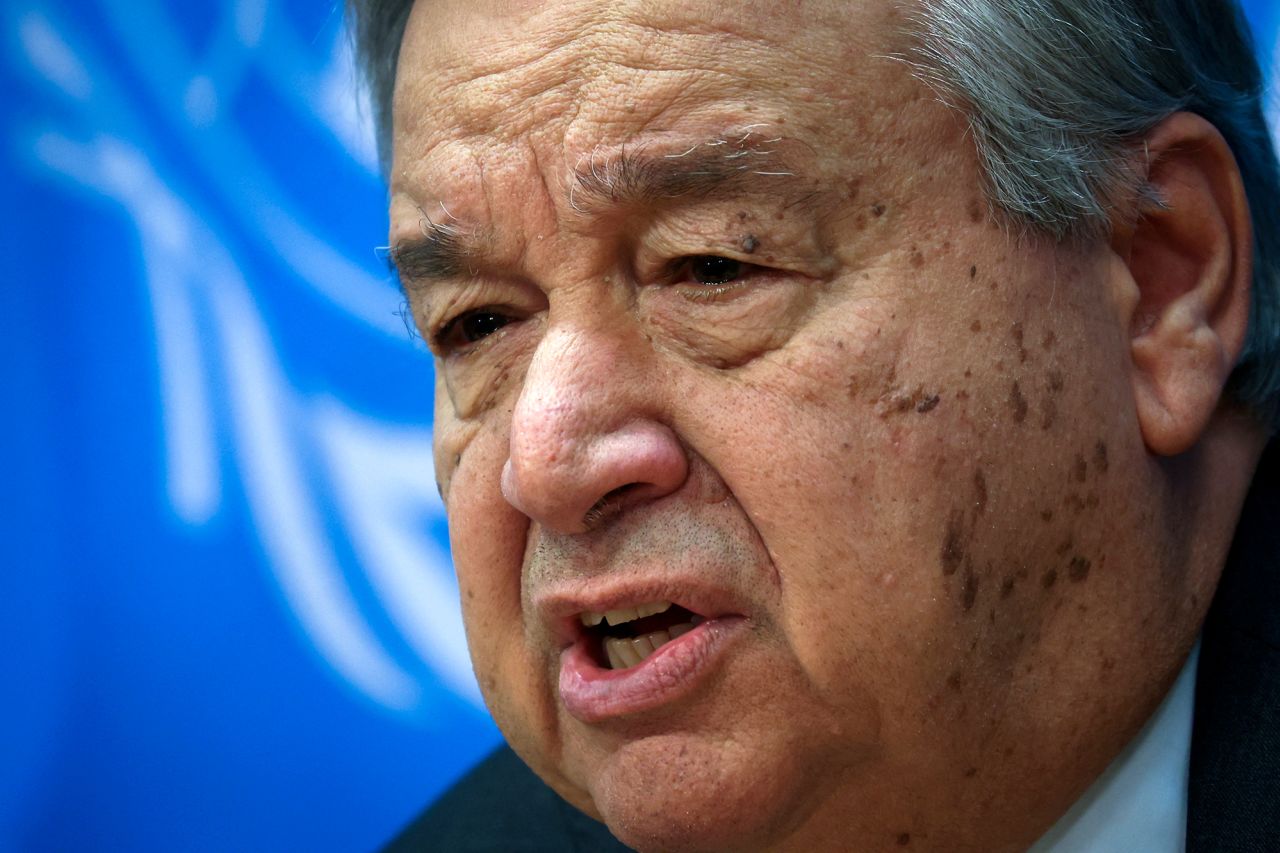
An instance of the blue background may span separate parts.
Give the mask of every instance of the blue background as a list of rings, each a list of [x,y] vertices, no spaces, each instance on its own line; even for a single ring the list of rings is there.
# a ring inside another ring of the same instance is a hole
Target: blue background
[[[431,363],[399,315],[400,297],[376,248],[385,241],[385,201],[366,115],[357,106],[338,4],[294,0],[6,0],[0,8],[0,191],[3,195],[0,259],[1,519],[0,624],[0,850],[370,850],[498,741],[469,673],[430,456]],[[1249,4],[1269,66],[1280,15],[1270,0]]]

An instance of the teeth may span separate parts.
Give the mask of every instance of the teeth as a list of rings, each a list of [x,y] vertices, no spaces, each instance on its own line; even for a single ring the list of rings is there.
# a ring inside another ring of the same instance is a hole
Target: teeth
[[[612,647],[625,668],[633,666],[641,662],[641,659],[633,644],[628,640],[621,640],[610,638],[606,644]]]
[[[636,653],[642,661],[652,654],[654,650],[654,643],[649,639],[650,635],[646,635],[634,638],[630,641]]]
[[[664,612],[673,605],[668,600],[643,604],[633,608],[626,608],[608,611],[606,613],[584,612],[579,616],[583,626],[594,627],[605,621],[611,626],[621,624]]]
[[[627,609],[614,610],[606,612],[605,619],[611,626],[622,624],[640,618],[640,614],[637,608],[625,608]]]
[[[671,627],[669,630],[651,632],[636,638],[606,638],[604,642],[605,651],[612,669],[628,668],[639,663],[664,645],[693,629],[693,623],[683,623]]]

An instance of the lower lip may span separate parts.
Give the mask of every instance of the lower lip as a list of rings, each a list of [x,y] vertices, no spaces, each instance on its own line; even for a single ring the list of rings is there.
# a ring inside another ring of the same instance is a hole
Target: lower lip
[[[651,710],[678,700],[690,694],[712,674],[732,640],[746,624],[741,617],[719,617],[701,623],[691,631],[665,644],[640,663],[626,669],[614,670],[599,666],[588,650],[586,640],[580,640],[562,652],[559,685],[560,696],[569,714],[583,723],[594,723]]]

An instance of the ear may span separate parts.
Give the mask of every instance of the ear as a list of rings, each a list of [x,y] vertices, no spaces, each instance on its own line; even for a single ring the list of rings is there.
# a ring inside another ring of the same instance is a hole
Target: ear
[[[1218,130],[1201,116],[1185,112],[1171,115],[1146,136],[1146,185],[1156,201],[1143,203],[1136,221],[1113,229],[1112,249],[1124,265],[1118,270],[1128,297],[1119,300],[1126,308],[1132,359],[1132,377],[1139,424],[1148,450],[1159,455],[1176,455],[1196,445],[1218,407],[1225,384],[1242,351],[1248,326],[1252,265],[1252,231],[1247,199],[1234,155]]]

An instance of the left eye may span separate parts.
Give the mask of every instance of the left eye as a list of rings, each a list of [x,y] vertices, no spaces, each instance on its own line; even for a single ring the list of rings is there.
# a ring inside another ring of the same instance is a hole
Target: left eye
[[[708,255],[691,256],[686,262],[689,276],[700,284],[713,285],[725,284],[740,278],[745,271],[746,265],[734,259],[720,256]]]

